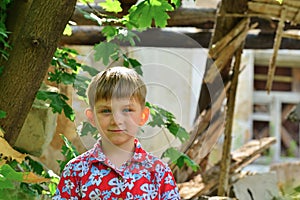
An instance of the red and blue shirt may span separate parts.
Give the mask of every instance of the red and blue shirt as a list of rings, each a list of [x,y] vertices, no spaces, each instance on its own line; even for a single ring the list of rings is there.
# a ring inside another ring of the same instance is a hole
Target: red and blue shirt
[[[105,155],[101,148],[100,142],[97,142],[93,148],[70,161],[65,167],[61,175],[61,178],[54,196],[53,200],[61,199],[76,200],[82,199],[97,200],[179,200],[180,198],[177,186],[174,178],[169,166],[158,158],[145,151],[137,140],[135,140],[135,151],[132,158],[121,166],[120,168],[116,168]]]

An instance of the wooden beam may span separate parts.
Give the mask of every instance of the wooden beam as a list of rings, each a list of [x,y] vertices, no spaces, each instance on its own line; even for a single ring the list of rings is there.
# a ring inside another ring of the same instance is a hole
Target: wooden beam
[[[140,37],[141,41],[136,43],[137,46],[166,47],[177,47],[194,48],[198,48],[201,46],[204,48],[208,48],[209,42],[212,34],[211,30],[204,31],[197,29],[192,29],[195,31],[187,31],[191,29],[176,31],[179,29],[171,28],[165,29],[152,29],[141,33],[137,32],[136,34]],[[65,44],[72,45],[93,45],[105,39],[101,34],[101,27],[97,26],[72,26],[73,32],[72,36],[63,36],[61,40],[61,45]],[[256,34],[251,32],[247,34],[246,40],[245,49],[271,49],[273,46],[274,38],[274,34]],[[281,44],[280,49],[300,49],[300,40],[289,38],[283,38]],[[122,45],[128,45],[127,43]]]
[[[168,21],[168,27],[194,27],[204,29],[213,29],[215,21],[216,13],[216,9],[212,8],[181,8],[169,13],[170,18]],[[97,12],[108,15],[114,15],[106,12],[99,6],[94,6],[90,7],[82,5],[77,5],[72,17],[70,21],[74,21],[78,25],[97,25],[96,21],[87,20],[79,10],[91,13],[94,8]],[[251,24],[258,23],[258,29],[263,33],[274,33],[276,29],[278,22],[277,20],[273,20],[270,18],[260,18],[255,16],[251,18]],[[285,24],[285,29],[300,29],[300,24],[296,25],[291,25],[288,21]],[[115,16],[121,17],[123,15],[121,14]]]

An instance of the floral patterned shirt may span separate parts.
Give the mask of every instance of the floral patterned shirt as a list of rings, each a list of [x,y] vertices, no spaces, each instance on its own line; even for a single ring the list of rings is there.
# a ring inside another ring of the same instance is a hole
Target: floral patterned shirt
[[[104,154],[101,148],[100,142],[97,142],[93,148],[70,161],[65,167],[63,171],[55,194],[53,200],[61,199],[76,200],[80,199],[99,200],[179,200],[180,198],[174,177],[168,165],[163,162],[158,158],[146,152],[141,146],[136,138],[135,143],[136,148],[132,158],[121,166],[120,168],[116,168]]]

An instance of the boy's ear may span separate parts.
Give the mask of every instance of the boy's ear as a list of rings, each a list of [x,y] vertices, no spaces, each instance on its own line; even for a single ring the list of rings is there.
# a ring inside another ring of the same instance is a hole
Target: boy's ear
[[[149,117],[150,111],[148,107],[144,107],[142,114],[140,123],[138,124],[141,126],[143,126],[147,121]]]
[[[91,108],[87,108],[85,111],[85,114],[91,124],[96,127],[94,116],[94,114]]]

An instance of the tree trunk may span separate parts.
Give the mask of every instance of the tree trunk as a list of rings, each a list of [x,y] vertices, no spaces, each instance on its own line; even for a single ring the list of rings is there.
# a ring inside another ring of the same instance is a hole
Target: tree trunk
[[[0,61],[0,66],[4,66],[4,71],[0,78],[0,109],[7,113],[7,117],[0,120],[0,126],[5,130],[5,137],[12,146],[15,142],[23,125],[23,124],[35,98],[37,92],[45,76],[51,60],[63,31],[75,8],[76,0],[61,0],[57,1],[37,0],[27,1],[14,1],[10,7],[7,20],[8,31],[11,32],[9,40],[12,46],[8,61]]]

